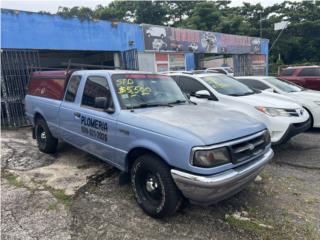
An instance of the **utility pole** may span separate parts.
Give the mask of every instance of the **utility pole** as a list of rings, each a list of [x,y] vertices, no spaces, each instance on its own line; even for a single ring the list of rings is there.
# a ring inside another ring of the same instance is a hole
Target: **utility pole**
[[[271,51],[275,44],[278,40],[282,34],[283,32],[287,27],[289,23],[288,21],[284,21],[279,23],[282,23],[283,26],[280,27],[279,30],[281,29],[281,30],[277,37],[271,46],[269,50],[269,52]],[[277,30],[276,28],[275,30]]]
[[[260,22],[259,20],[260,24],[260,38],[262,38],[262,23],[261,14],[261,10],[260,13]]]

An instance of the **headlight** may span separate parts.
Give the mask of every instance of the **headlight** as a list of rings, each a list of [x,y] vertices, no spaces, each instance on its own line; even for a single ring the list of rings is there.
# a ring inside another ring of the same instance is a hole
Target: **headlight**
[[[228,163],[230,163],[230,156],[227,148],[225,147],[221,147],[223,148],[219,148],[210,150],[199,150],[195,151],[192,161],[192,165],[199,167],[209,168],[212,167]]]
[[[314,101],[314,103],[320,106],[320,101]]]
[[[259,111],[264,113],[270,116],[274,117],[278,116],[285,117],[290,117],[290,113],[285,110],[287,109],[275,108],[265,107],[259,106],[254,107]]]

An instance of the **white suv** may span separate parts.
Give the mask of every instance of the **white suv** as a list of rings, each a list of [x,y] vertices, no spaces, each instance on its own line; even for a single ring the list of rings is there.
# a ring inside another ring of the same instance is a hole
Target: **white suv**
[[[308,112],[300,105],[294,102],[275,97],[257,90],[252,89],[232,78],[223,74],[211,73],[203,73],[199,72],[182,72],[168,73],[177,83],[183,92],[190,95],[192,101],[202,105],[206,105],[211,107],[222,106],[226,109],[244,113],[266,124],[270,132],[271,140],[274,145],[283,143],[287,141],[295,135],[305,131],[310,128],[310,121]]]
[[[320,128],[320,91],[311,90],[307,89],[288,81],[282,80],[278,78],[270,76],[245,76],[241,77],[237,77],[236,79],[246,85],[252,88],[268,92],[272,92],[272,93],[287,97],[292,100],[297,102],[303,106],[308,112],[311,118],[312,126],[316,128]]]

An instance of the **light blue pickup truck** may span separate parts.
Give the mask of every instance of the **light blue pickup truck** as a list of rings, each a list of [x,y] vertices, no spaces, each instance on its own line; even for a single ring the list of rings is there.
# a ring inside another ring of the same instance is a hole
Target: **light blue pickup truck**
[[[77,71],[45,71],[33,73],[28,88],[28,94],[25,99],[26,114],[33,125],[33,136],[37,139],[39,150],[49,154],[56,151],[58,140],[64,141],[80,149],[98,157],[121,170],[130,174],[132,186],[137,202],[147,214],[159,218],[175,214],[185,198],[199,204],[211,204],[226,198],[238,192],[254,179],[273,156],[270,141],[270,137],[265,125],[249,118],[243,114],[212,107],[208,108],[198,106],[190,101],[181,91],[173,79],[165,75],[127,71],[91,70],[79,70]]]

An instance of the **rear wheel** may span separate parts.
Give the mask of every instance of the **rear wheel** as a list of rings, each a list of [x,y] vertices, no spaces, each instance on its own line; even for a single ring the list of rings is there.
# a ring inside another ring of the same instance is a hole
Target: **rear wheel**
[[[183,198],[172,179],[169,167],[157,156],[151,154],[147,154],[140,157],[135,161],[131,170],[131,177],[132,185],[135,195],[136,201],[145,212],[152,217],[159,218],[166,217],[172,215],[180,208]]]
[[[44,119],[40,118],[36,121],[35,128],[35,134],[39,150],[45,153],[55,153],[57,148],[58,140],[52,136],[52,135]]]

